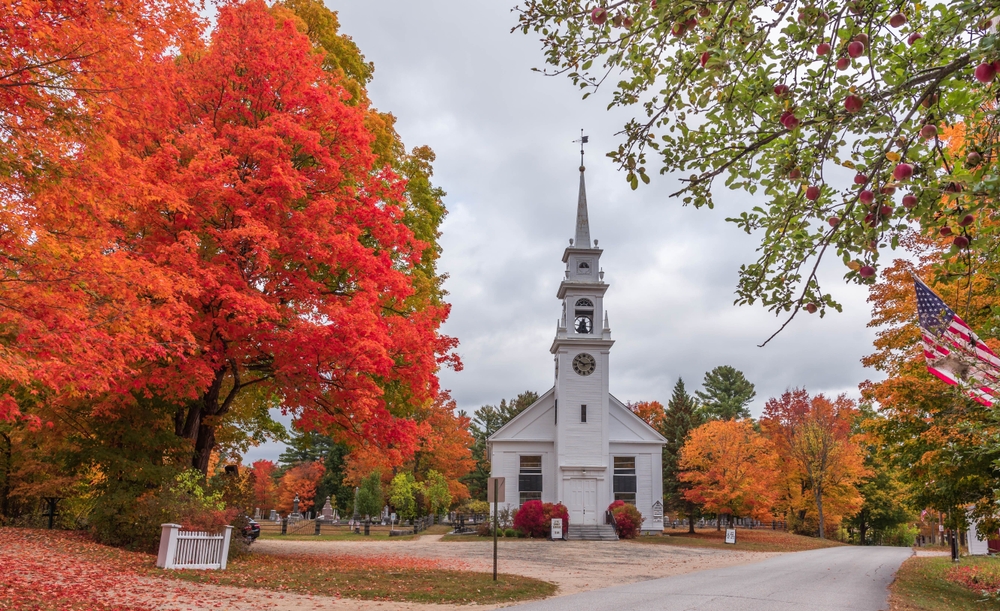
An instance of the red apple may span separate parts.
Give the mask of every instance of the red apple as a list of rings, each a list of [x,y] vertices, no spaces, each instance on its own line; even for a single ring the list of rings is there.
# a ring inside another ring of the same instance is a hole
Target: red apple
[[[949,226],[944,226],[939,229],[940,236],[946,237],[952,235],[953,231],[952,230]]]
[[[825,42],[820,44],[816,48],[816,53],[821,56],[827,55],[831,50],[831,45]]]
[[[932,124],[927,124],[922,127],[920,131],[920,135],[925,139],[932,139],[936,137],[938,133],[936,126]]]
[[[685,34],[686,30],[684,23],[677,23],[672,27],[671,34],[675,37],[681,37]]]
[[[864,222],[869,225],[874,225],[875,223],[875,218],[874,214],[870,213],[864,217]]]
[[[982,155],[977,151],[973,151],[967,154],[966,160],[966,164],[971,167],[976,167],[981,163],[982,159]]]
[[[953,238],[953,243],[957,248],[963,249],[969,246],[970,240],[965,236],[960,235]]]
[[[799,168],[793,168],[788,174],[788,178],[793,180],[796,179],[800,178],[801,174],[801,172]]]
[[[850,59],[846,57],[842,57],[837,60],[836,67],[839,70],[846,70],[850,65]]]
[[[895,168],[893,174],[895,180],[900,181],[909,179],[913,174],[914,169],[913,166],[907,163],[900,163]]]
[[[862,185],[867,183],[869,179],[866,175],[859,173],[854,178],[854,184],[858,185]]]
[[[922,34],[918,32],[913,32],[908,37],[907,41],[910,46],[914,45],[916,41],[922,38]]]
[[[812,314],[816,312],[818,308],[815,303],[810,302],[805,305],[805,309],[808,313]]]
[[[863,54],[865,49],[865,45],[859,41],[854,41],[848,44],[847,50],[848,54],[851,58],[855,58],[859,57]]]
[[[921,101],[921,105],[926,108],[929,108],[938,101],[938,94],[934,93],[928,96],[927,96]]]
[[[631,16],[627,16],[623,19],[622,23],[623,27],[627,28],[631,28],[633,26],[634,22],[633,18]]]
[[[828,220],[828,224],[832,227],[836,227],[840,222],[840,218],[835,216],[831,216]]]
[[[967,214],[959,221],[959,225],[965,227],[970,225],[974,222],[975,218],[972,214]]]
[[[871,204],[875,198],[875,194],[871,191],[866,189],[860,192],[859,197],[860,201],[866,204]]]
[[[820,197],[821,191],[821,187],[814,185],[808,187],[806,191],[806,198],[812,201],[816,200]]]
[[[698,14],[702,17],[706,17],[710,15],[711,15],[711,9],[706,6],[701,9],[700,9]]]
[[[945,187],[945,191],[951,193],[957,193],[963,191],[963,186],[959,183],[955,182],[951,182]]]
[[[892,28],[899,28],[907,22],[907,19],[905,15],[901,13],[897,13],[891,17],[889,22]]]
[[[848,112],[854,113],[860,111],[864,104],[863,100],[860,96],[852,94],[846,97],[844,104],[845,108]]]
[[[917,205],[918,201],[915,195],[911,194],[906,194],[902,199],[902,204],[905,208],[910,209],[914,208]]]
[[[856,35],[852,40],[854,41],[861,42],[866,48],[869,43],[869,38],[867,34],[862,32]]]
[[[711,56],[710,52],[709,51],[705,51],[701,56],[700,61],[701,66],[704,68],[706,65]]]
[[[890,217],[893,213],[893,207],[889,205],[882,205],[879,210],[880,215],[884,217]]]
[[[997,74],[997,70],[992,63],[984,63],[977,66],[974,73],[976,79],[983,83],[989,83],[993,81]]]
[[[881,188],[880,192],[883,194],[888,195],[893,195],[895,192],[895,187],[887,186]]]
[[[607,20],[608,16],[608,12],[606,8],[600,7],[595,7],[591,13],[591,19],[594,24],[599,25],[603,25]]]
[[[861,267],[858,271],[859,271],[859,275],[863,278],[870,278],[875,276],[875,271],[874,267],[865,265]]]
[[[787,111],[782,115],[781,122],[786,129],[791,130],[795,129],[799,125],[800,121],[793,113]]]
[[[789,93],[790,89],[787,85],[783,84],[776,84],[773,89],[775,95],[779,97],[783,97]]]

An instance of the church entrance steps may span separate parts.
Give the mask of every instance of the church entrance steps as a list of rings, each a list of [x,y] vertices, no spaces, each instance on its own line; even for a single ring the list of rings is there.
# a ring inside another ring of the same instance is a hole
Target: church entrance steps
[[[567,533],[567,540],[617,541],[618,537],[613,526],[609,525],[575,525],[571,523],[568,528]]]

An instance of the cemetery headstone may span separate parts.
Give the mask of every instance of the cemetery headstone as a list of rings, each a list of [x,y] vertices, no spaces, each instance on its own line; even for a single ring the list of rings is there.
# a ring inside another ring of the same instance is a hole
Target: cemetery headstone
[[[270,509],[270,514],[268,519],[271,521],[277,521],[278,519],[277,513],[276,510],[272,509],[271,511]]]
[[[322,509],[322,520],[334,520],[334,514],[331,502],[331,498],[329,495],[326,500]]]

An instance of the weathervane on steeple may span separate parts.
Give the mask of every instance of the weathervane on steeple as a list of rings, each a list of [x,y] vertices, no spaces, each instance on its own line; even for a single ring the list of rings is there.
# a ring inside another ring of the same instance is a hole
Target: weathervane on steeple
[[[585,130],[581,129],[581,138],[578,140],[574,140],[573,142],[580,142],[580,151],[581,157],[580,172],[584,171],[584,145],[589,142],[589,136],[583,134]]]

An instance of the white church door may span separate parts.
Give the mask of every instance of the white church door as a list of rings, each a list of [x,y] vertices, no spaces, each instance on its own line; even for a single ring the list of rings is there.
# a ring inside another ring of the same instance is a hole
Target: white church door
[[[570,523],[584,525],[598,525],[597,494],[597,479],[571,479],[570,484],[570,496],[571,500],[570,513]]]

